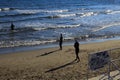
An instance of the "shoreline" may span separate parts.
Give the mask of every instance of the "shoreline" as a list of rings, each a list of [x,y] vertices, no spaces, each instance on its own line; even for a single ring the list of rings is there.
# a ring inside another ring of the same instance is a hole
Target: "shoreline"
[[[4,54],[13,53],[26,51],[37,50],[41,49],[52,48],[59,47],[58,42],[54,43],[44,44],[39,45],[27,46],[22,46],[14,47],[4,48],[0,48],[0,54]],[[98,39],[84,40],[78,42],[81,44],[95,43],[102,42],[112,40],[119,40],[120,38],[120,37],[116,37],[114,38],[110,38],[102,39]],[[74,41],[67,41],[69,42],[65,41],[67,42],[63,42],[63,46],[73,46],[74,45]]]
[[[39,80],[86,80],[88,64],[88,53],[93,53],[98,51],[120,47],[120,40],[108,40],[110,41],[98,42],[94,43],[82,44],[80,46],[80,51],[79,55],[80,59],[80,62],[77,62],[73,59],[75,59],[74,47],[72,46],[63,46],[63,50],[59,50],[59,47],[46,48],[42,49],[25,51],[18,52],[14,52],[10,54],[1,54],[0,57],[0,79],[3,80],[8,80],[6,79],[15,80],[34,80],[32,79]],[[90,72],[88,76],[89,78],[97,76],[103,73],[106,69],[106,67],[102,69],[101,68],[99,72]],[[120,58],[118,57],[120,56],[119,52],[118,52],[109,55],[114,59]]]

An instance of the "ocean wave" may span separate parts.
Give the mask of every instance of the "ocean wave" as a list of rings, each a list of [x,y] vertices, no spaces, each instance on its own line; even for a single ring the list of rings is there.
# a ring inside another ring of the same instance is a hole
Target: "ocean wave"
[[[60,14],[57,16],[61,17],[65,17],[76,16],[76,14]]]
[[[54,43],[58,42],[58,39],[56,39],[48,40],[50,39],[46,40],[17,40],[11,39],[13,40],[0,40],[0,48],[7,48],[14,47],[27,46],[34,46],[44,44]],[[74,37],[67,37],[69,38],[64,38],[64,42],[66,42],[74,40]],[[77,39],[81,40],[81,39],[85,38],[84,39],[89,37],[85,35],[85,36],[78,37]]]
[[[84,13],[77,13],[76,15],[81,17],[85,17],[95,15],[97,15],[97,13],[93,12],[86,12]]]
[[[56,14],[58,15],[54,15],[42,17],[40,18],[51,18],[49,19],[54,18],[62,18],[67,17],[76,16],[76,14]]]
[[[98,15],[103,14],[107,14],[105,15],[110,14],[119,14],[120,12],[120,11],[107,10],[103,10],[105,11],[100,11],[88,12],[76,13],[76,16],[85,17]]]
[[[120,11],[114,11],[110,10],[106,10],[104,11],[100,11],[88,12],[76,13],[77,16],[84,17],[93,16],[103,14],[107,14],[120,13]]]
[[[12,31],[11,31],[10,27],[2,28],[0,30],[0,35],[3,35],[8,34],[12,32],[16,33],[20,33],[23,32],[21,33],[28,31],[28,32],[32,31],[36,31],[47,30],[54,29],[58,29],[62,28],[60,29],[68,28],[79,27],[80,25],[80,24],[66,25],[58,25],[46,24],[42,24],[42,23],[38,25],[40,26],[36,25],[32,24],[34,25],[25,25],[28,27],[23,27],[19,28],[21,27],[18,28],[18,27],[14,29],[16,30]],[[46,26],[47,26],[47,27],[46,28]]]
[[[119,14],[120,12],[120,11],[116,10],[107,10],[98,12],[96,13],[100,14]]]
[[[23,14],[17,14],[11,15],[13,14],[9,15],[11,14],[7,15],[5,15],[3,16],[2,14],[2,18],[0,15],[1,19],[3,18],[3,20],[0,21],[0,23],[7,23],[11,22],[11,18],[12,20],[12,22],[25,21],[30,20],[34,20],[39,19],[39,20],[44,18],[51,19],[60,18],[64,18],[69,17],[76,16],[76,14],[64,14],[50,15],[43,15],[45,16],[39,15],[34,15],[26,13],[21,13]],[[28,15],[32,15],[33,16],[28,16]],[[15,17],[13,20],[12,17]],[[4,20],[4,16],[6,19]],[[26,15],[27,15],[27,16],[26,17]],[[17,17],[18,17],[18,18],[17,19]],[[21,17],[21,18],[20,19],[20,17]]]
[[[64,14],[57,14],[59,13],[61,13],[68,10],[20,10],[16,9],[16,10],[4,12],[0,12],[0,18],[8,18],[8,19],[12,17],[17,17],[19,18],[18,20],[19,21],[19,19],[20,19],[20,22],[21,20],[22,22],[21,18],[20,18],[18,17],[25,17],[23,18],[26,20],[23,20],[23,21],[27,20],[28,20],[29,16],[31,20],[32,18],[35,19],[35,18],[38,19],[43,18],[47,18],[51,19],[56,18],[67,17],[75,15],[76,14],[68,14],[62,15]],[[2,20],[1,19],[0,23],[6,23],[10,21],[8,20],[4,21]],[[48,12],[51,14],[46,14],[42,15],[41,11],[42,12]],[[11,19],[13,20],[11,21],[17,21],[15,20]],[[54,13],[52,16],[51,13]],[[25,18],[26,16],[28,18],[26,19]],[[56,11],[57,13],[55,13]]]
[[[104,10],[106,11],[101,11],[95,13],[102,14],[110,14],[114,11],[110,10]]]
[[[110,14],[120,14],[120,11],[111,11],[113,12],[109,13]]]
[[[41,12],[52,13],[57,13],[68,12],[70,10],[67,9],[63,9],[65,10],[41,10]]]
[[[103,12],[106,14],[109,14],[113,11],[111,10],[107,10]]]
[[[16,12],[23,14],[23,13],[26,14],[35,14],[41,12],[41,10],[16,10]]]
[[[68,25],[47,25],[49,27],[45,27],[46,25],[45,23],[44,25],[41,25],[44,27],[35,27],[32,29],[37,30],[45,30],[54,29],[58,29],[63,28],[61,29],[65,28],[69,28],[78,27],[80,26],[80,24]]]
[[[96,32],[104,29],[109,27],[116,26],[120,26],[120,23],[111,23],[113,24],[104,25],[97,28],[95,28],[94,27],[93,32]]]
[[[0,8],[0,11],[4,11],[15,10],[15,8]]]
[[[120,12],[120,11],[107,10],[103,11],[99,11],[89,12],[77,13],[76,14],[77,16],[84,17],[92,16],[96,15],[105,14],[119,14]]]
[[[21,12],[24,13],[42,13],[40,12],[49,13],[57,13],[68,12],[68,9],[66,9],[60,10],[62,9],[58,10],[60,9],[56,10],[45,10],[38,9],[34,10],[16,10],[21,13]]]
[[[27,15],[37,14],[39,11],[34,10],[30,11],[32,10],[14,10],[12,11],[6,12],[2,12],[0,13],[0,17],[9,17],[9,16],[13,17],[14,16]]]
[[[45,44],[55,43],[59,41],[56,39],[48,40],[50,39],[46,40],[17,40],[11,39],[13,40],[0,40],[0,48],[6,48],[17,47],[30,46],[35,46]],[[96,34],[98,35],[94,34],[90,34],[88,35],[82,35],[78,37],[72,37],[64,38],[64,42],[74,41],[75,38],[79,40],[79,41],[88,40],[94,39],[97,38],[95,39],[99,38],[97,39],[102,38],[100,39],[106,38],[104,39],[114,37],[114,35],[110,34],[112,35],[106,35]]]
[[[14,47],[27,46],[31,46],[43,44],[52,43],[57,41],[55,40],[45,40],[41,41],[37,40],[13,40],[3,41],[4,40],[0,41],[0,48],[7,48]]]
[[[23,10],[12,8],[0,8],[0,11],[6,11],[8,12],[1,12],[0,15],[1,16],[9,16],[14,15],[18,15],[22,14],[20,15],[24,14],[28,15],[27,14],[29,15],[30,14],[35,14],[44,12],[45,13],[58,13],[67,12],[69,10],[38,10],[40,9],[36,10]],[[13,10],[11,11],[8,10]]]

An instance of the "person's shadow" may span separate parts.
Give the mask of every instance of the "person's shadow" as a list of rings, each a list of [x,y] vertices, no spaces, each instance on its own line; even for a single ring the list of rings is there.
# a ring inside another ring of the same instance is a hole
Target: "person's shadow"
[[[67,66],[72,65],[76,63],[78,63],[78,61],[76,59],[72,61],[65,64],[58,67],[53,68],[46,71],[44,72],[46,73],[50,72],[63,68]]]
[[[58,50],[60,49],[48,52],[45,53],[37,56],[35,57],[45,56],[55,52],[60,51]]]

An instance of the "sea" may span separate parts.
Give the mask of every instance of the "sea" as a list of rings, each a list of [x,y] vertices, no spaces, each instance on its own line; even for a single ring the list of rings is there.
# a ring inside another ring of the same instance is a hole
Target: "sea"
[[[78,39],[80,41],[89,41],[94,40],[92,41],[104,39],[119,38],[120,36],[120,0],[0,0],[0,47],[1,49],[6,48],[21,47],[32,46],[36,46],[52,44],[57,44],[59,39],[60,34],[63,34],[64,42],[72,43],[70,42],[73,41],[74,43],[74,39]],[[11,32],[11,24],[12,22],[15,26],[15,30]]]

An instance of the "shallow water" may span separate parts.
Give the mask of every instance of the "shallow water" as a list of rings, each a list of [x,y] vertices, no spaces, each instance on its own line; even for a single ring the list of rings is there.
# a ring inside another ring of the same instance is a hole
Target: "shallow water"
[[[94,0],[90,1],[86,0],[79,0],[75,1],[71,0],[35,0],[19,0],[21,1],[15,0],[0,0],[0,48],[5,48],[22,46],[26,46],[41,45],[50,43],[56,43],[59,38],[59,34],[61,34],[62,32],[65,41],[71,41],[75,39],[73,38],[78,38],[79,40],[86,39],[84,40],[97,39],[102,38],[102,39],[118,37],[120,34],[119,25],[120,27],[120,7],[119,0]],[[15,26],[15,30],[11,33],[10,28],[11,22],[13,22]]]

